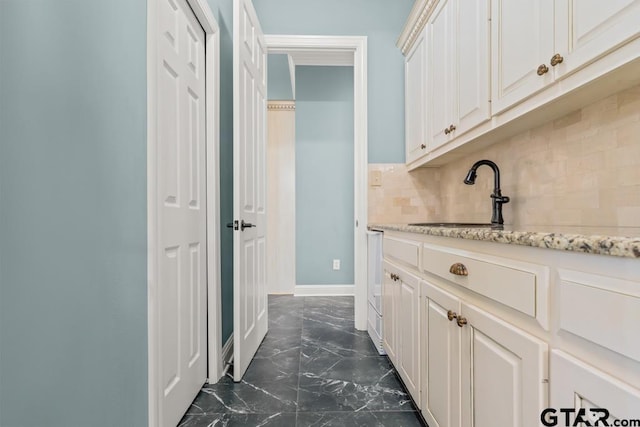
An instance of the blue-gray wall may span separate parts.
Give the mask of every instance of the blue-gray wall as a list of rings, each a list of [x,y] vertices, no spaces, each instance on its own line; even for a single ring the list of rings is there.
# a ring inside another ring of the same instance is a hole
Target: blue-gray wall
[[[233,229],[226,228],[226,224],[233,221],[233,39],[233,5],[232,0],[207,0],[220,27],[220,130],[220,176],[221,184],[220,195],[221,211],[221,267],[222,293],[221,297],[222,311],[222,345],[226,342],[233,332]]]
[[[268,68],[267,72],[268,76],[267,88],[269,100],[292,100],[293,98],[290,69],[289,68],[288,55],[284,54],[268,54]]]
[[[85,0],[1,0],[0,7],[0,423],[2,427],[82,427],[145,426],[147,422],[147,381],[146,88],[146,0],[89,1]]]
[[[369,163],[404,163],[404,93],[403,56],[395,44],[413,4],[412,0],[253,0],[259,18],[265,34],[359,35],[368,37],[368,113]]]
[[[354,277],[354,95],[353,67],[340,67],[298,66],[296,70],[296,225],[296,284],[354,284]],[[336,271],[332,269],[332,259],[341,259],[341,269]]]

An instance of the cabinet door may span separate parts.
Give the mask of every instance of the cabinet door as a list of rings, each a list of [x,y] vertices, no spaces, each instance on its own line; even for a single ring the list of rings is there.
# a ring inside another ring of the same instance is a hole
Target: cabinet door
[[[498,426],[521,427],[539,427],[540,412],[547,407],[548,380],[547,353],[547,344],[504,321],[484,311],[463,302],[461,312],[468,323],[462,329],[462,409],[463,427],[494,427]]]
[[[624,43],[638,37],[640,33],[640,0],[555,0],[556,52],[563,56],[563,62],[556,67],[556,77],[562,77],[576,70],[602,55]]]
[[[558,350],[553,350],[551,356],[550,365],[550,407],[559,411],[559,408],[573,408],[577,412],[584,408],[585,412],[584,418],[592,422],[590,425],[614,425],[615,420],[627,420],[640,418],[639,410],[640,406],[640,390],[612,377],[601,371]],[[595,408],[602,408],[607,410],[610,416],[607,420],[608,424],[601,422],[597,424],[593,422],[602,415],[602,411],[591,411]],[[569,424],[565,423],[564,414],[557,413],[561,425],[576,425],[572,416]]]
[[[540,77],[537,73],[538,66],[545,64],[550,69],[549,60],[554,52],[554,7],[553,0],[544,0],[521,2],[509,0],[491,0],[491,15],[492,97],[492,113],[496,114],[523,100],[553,82],[553,72],[547,72]]]
[[[490,86],[489,75],[490,54],[489,43],[489,2],[462,0],[455,0],[459,4],[457,11],[456,35],[457,47],[456,51],[457,87],[454,91],[458,96],[457,108],[454,112],[454,121],[456,129],[451,136],[455,137],[490,119],[490,111],[489,90]]]
[[[452,92],[454,75],[453,62],[455,44],[453,26],[453,11],[455,4],[455,0],[442,0],[427,25],[427,33],[429,44],[428,52],[429,56],[429,83],[428,88],[429,92],[428,107],[429,121],[430,125],[428,131],[430,145],[429,150],[434,150],[449,140],[449,136],[445,131],[453,122],[454,96]]]
[[[386,260],[383,264],[382,310],[383,332],[383,346],[390,360],[397,365],[397,320],[396,322],[399,290],[399,286],[397,282],[393,280],[391,275],[397,272]]]
[[[396,366],[408,390],[416,402],[420,402],[420,292],[420,279],[400,269],[399,278],[399,304],[397,307],[398,358],[399,362]]]
[[[460,405],[460,342],[461,330],[456,323],[456,319],[449,320],[449,311],[460,314],[460,300],[456,297],[427,282],[423,282],[422,286],[423,294],[423,316],[421,336],[422,346],[422,374],[421,409],[424,417],[430,427],[459,427],[461,422]]]
[[[405,64],[405,126],[406,162],[409,163],[415,160],[427,152],[427,146],[426,129],[428,125],[427,121],[426,102],[427,98],[426,87],[427,81],[426,56],[427,54],[425,36],[425,31],[423,31],[416,41],[411,51],[408,53]]]

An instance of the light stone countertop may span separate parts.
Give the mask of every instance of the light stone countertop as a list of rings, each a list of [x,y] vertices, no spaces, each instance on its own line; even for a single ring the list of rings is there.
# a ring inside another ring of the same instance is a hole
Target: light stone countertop
[[[544,227],[540,226],[516,228],[505,226],[505,230],[493,230],[489,228],[460,228],[433,226],[416,226],[405,224],[369,224],[368,228],[372,230],[408,232],[436,236],[510,244],[594,254],[640,259],[640,228],[594,227]]]

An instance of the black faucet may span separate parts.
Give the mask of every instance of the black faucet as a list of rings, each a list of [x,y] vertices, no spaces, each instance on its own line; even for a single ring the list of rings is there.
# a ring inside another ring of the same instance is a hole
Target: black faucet
[[[509,197],[505,196],[502,196],[500,186],[500,174],[498,166],[493,162],[489,160],[480,160],[473,165],[464,180],[464,184],[471,185],[475,184],[476,175],[476,171],[479,166],[484,165],[491,167],[494,173],[494,189],[492,195],[490,196],[493,200],[492,205],[493,208],[491,222],[492,228],[499,229],[503,229],[504,220],[502,214],[502,205],[510,201]]]

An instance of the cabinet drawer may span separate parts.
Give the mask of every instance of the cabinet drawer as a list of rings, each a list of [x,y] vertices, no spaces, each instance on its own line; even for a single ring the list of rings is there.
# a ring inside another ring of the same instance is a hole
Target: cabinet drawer
[[[640,341],[638,337],[637,326],[640,322],[640,283],[570,270],[560,269],[560,299],[559,306],[560,330],[565,331],[640,362]]]
[[[384,257],[395,260],[417,269],[418,267],[420,248],[420,243],[418,242],[395,238],[396,237],[384,237],[383,246]]]
[[[548,274],[545,267],[513,260],[432,245],[426,243],[423,245],[422,262],[423,272],[430,273],[457,284],[521,312],[533,317],[537,317],[537,292],[540,285],[546,289],[548,284]],[[466,276],[453,274],[450,270],[454,264],[462,264],[466,270]]]

